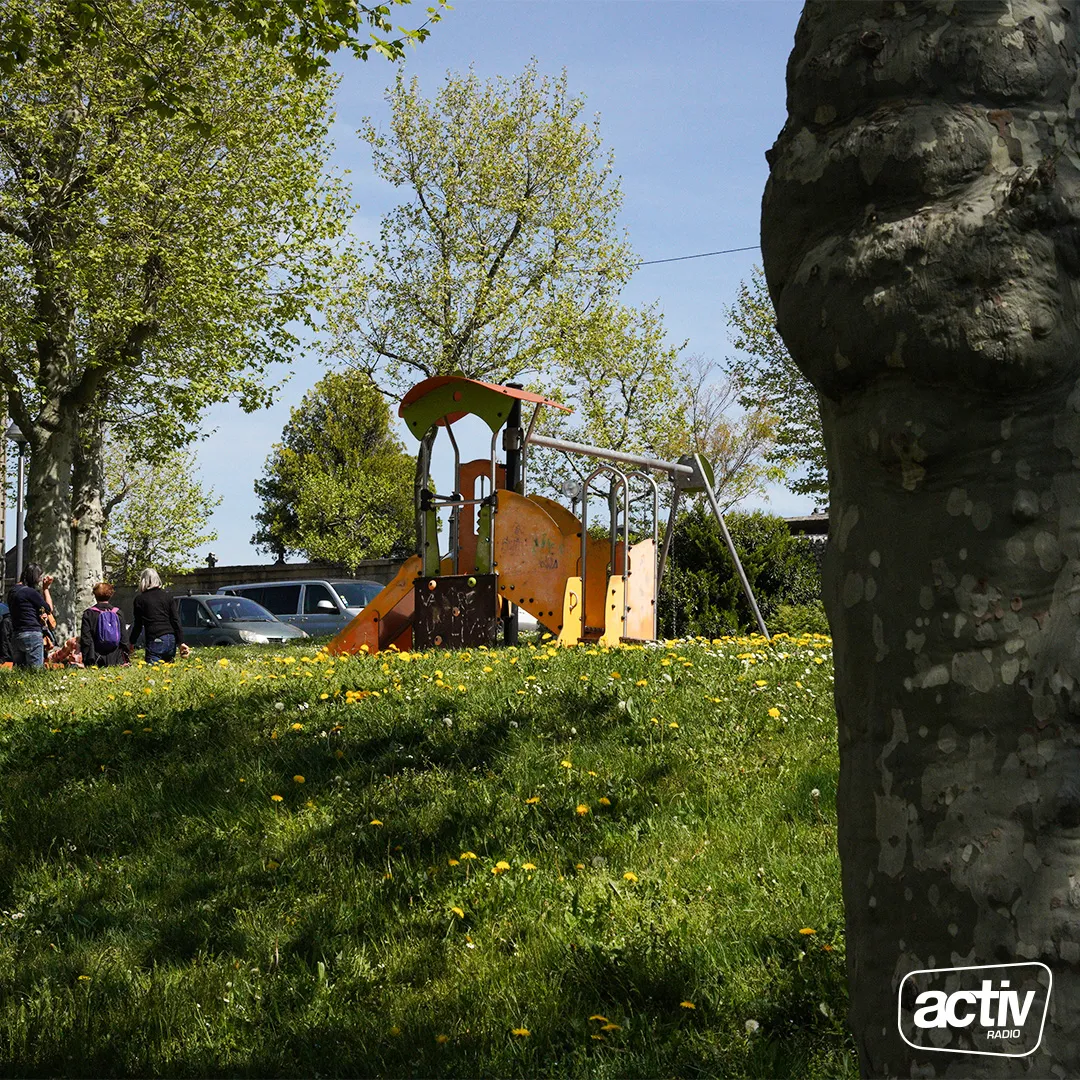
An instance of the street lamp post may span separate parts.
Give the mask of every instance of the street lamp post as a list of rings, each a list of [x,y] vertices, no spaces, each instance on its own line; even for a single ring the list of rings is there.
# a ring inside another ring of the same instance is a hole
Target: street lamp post
[[[17,494],[16,515],[16,557],[15,578],[16,582],[20,581],[23,569],[24,547],[24,499],[25,477],[25,456],[28,440],[17,425],[13,421],[8,427],[5,433],[6,438],[18,446]]]

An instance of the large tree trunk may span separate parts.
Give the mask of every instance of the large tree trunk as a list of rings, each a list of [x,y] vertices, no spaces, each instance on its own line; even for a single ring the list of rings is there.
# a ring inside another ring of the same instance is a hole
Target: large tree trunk
[[[26,510],[27,552],[26,561],[40,564],[45,572],[56,576],[51,593],[56,612],[58,640],[70,633],[74,612],[75,586],[72,571],[72,473],[76,423],[76,409],[61,409],[48,430],[38,425],[33,430],[28,466]]]
[[[832,493],[825,599],[834,636],[841,764],[838,806],[853,1026],[866,1075],[1080,1075],[1080,370],[1080,172],[1077,151],[1077,4],[998,0],[961,3],[810,2],[803,13],[788,71],[789,119],[769,157],[773,168],[763,203],[763,254],[780,330],[795,360],[820,390]],[[1055,976],[1042,1046],[1029,1058],[970,1056],[910,1047],[897,1031],[897,988],[913,969],[1028,961],[1048,964]]]
[[[102,544],[106,513],[103,499],[104,483],[104,425],[98,417],[84,415],[84,420],[75,442],[75,454],[73,476],[72,552],[74,572],[74,609],[77,614],[94,603],[93,586],[104,578]]]

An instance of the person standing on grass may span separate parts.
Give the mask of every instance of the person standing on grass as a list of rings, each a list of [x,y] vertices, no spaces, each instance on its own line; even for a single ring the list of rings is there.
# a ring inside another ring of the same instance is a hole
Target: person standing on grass
[[[141,573],[136,597],[133,603],[133,620],[130,630],[130,643],[134,647],[141,633],[145,633],[145,658],[148,665],[160,662],[173,662],[178,651],[183,658],[191,651],[184,641],[176,600],[162,588],[160,577],[153,568],[146,568]]]
[[[99,582],[92,588],[96,603],[83,612],[81,621],[80,648],[85,666],[114,666],[128,663],[132,651],[126,627],[118,609],[110,603],[115,590],[108,582]]]
[[[54,579],[53,575],[45,575],[39,565],[32,563],[24,567],[19,583],[13,586],[8,594],[8,606],[11,614],[13,635],[13,662],[16,667],[41,668],[44,664],[43,634],[46,627],[55,627],[50,587]]]

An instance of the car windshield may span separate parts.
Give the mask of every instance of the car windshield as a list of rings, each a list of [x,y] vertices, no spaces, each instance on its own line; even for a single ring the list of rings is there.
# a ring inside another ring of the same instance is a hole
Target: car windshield
[[[382,586],[375,582],[361,580],[359,581],[336,581],[331,583],[332,588],[337,592],[343,604],[347,607],[363,608],[381,591]]]
[[[247,598],[231,596],[209,598],[206,602],[214,614],[223,622],[269,622],[276,621],[275,617],[262,606]]]

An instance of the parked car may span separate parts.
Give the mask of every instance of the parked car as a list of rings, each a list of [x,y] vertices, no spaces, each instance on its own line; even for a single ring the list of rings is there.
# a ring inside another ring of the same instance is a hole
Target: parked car
[[[240,644],[280,644],[288,640],[308,637],[303,630],[280,621],[270,612],[247,597],[202,594],[177,597],[180,619],[186,641],[193,646],[210,646]]]
[[[261,605],[283,622],[299,628],[313,636],[334,635],[346,626],[384,587],[377,582],[368,580],[294,580],[230,585],[219,588],[217,593],[248,598]]]

